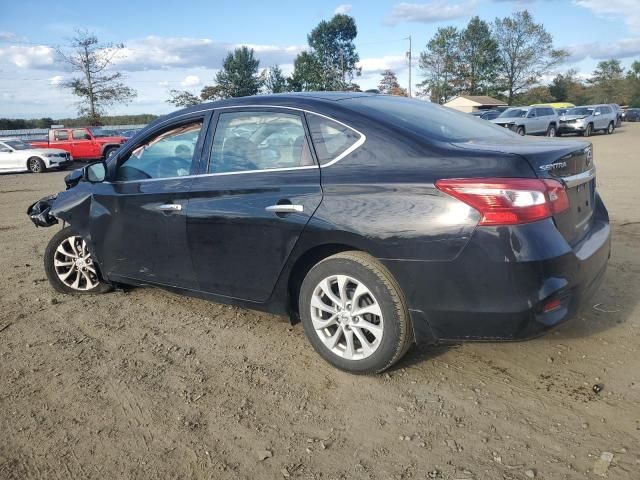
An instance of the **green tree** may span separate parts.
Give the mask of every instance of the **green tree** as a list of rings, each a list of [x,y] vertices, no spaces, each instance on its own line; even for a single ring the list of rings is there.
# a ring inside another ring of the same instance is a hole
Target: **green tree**
[[[640,61],[634,61],[631,66],[631,67],[627,73],[627,81],[629,93],[629,105],[633,107],[640,107]]]
[[[216,83],[219,88],[220,96],[222,98],[241,97],[245,96],[256,95],[264,83],[264,72],[259,72],[259,60],[254,57],[254,50],[244,46],[242,46],[229,53],[223,61],[223,69],[216,74]]]
[[[563,74],[557,74],[549,85],[549,91],[556,101],[561,102],[570,102],[578,105],[583,104],[588,102],[587,92],[583,83],[578,77],[576,69],[571,69]]]
[[[79,114],[86,117],[90,125],[101,125],[100,117],[107,107],[119,103],[129,103],[137,94],[134,90],[124,84],[122,74],[111,69],[115,57],[122,54],[125,47],[121,44],[100,44],[96,36],[85,30],[77,30],[76,35],[72,40],[68,52],[59,48],[58,53],[64,62],[68,64],[72,72],[76,72],[80,75],[62,83],[62,87],[71,90],[72,93],[80,98],[78,105]]]
[[[461,33],[454,27],[445,27],[438,29],[433,38],[427,43],[426,50],[420,53],[419,62],[419,67],[425,79],[419,86],[423,88],[423,94],[429,94],[432,102],[444,103],[454,96],[457,90],[454,83],[458,77],[458,69],[460,62],[459,42]]]
[[[310,50],[301,52],[294,61],[294,72],[292,76],[292,84],[294,89],[309,90],[343,90],[354,89],[352,85],[354,77],[359,76],[362,70],[356,65],[359,60],[354,41],[357,35],[357,29],[355,21],[351,16],[343,14],[336,14],[330,21],[322,21],[308,34],[307,39]]]
[[[323,77],[322,66],[317,56],[310,52],[303,51],[294,59],[294,70],[290,82],[291,89],[298,92],[303,91],[321,91],[326,89]]]
[[[551,93],[549,87],[545,86],[537,86],[531,88],[525,92],[521,93],[514,97],[516,104],[525,105],[529,105],[543,103],[550,103],[555,101],[555,97]]]
[[[494,23],[494,37],[498,46],[498,55],[497,70],[503,89],[507,91],[507,103],[511,105],[515,95],[537,84],[545,73],[557,65],[568,55],[566,51],[554,49],[552,36],[547,32],[542,24],[536,24],[528,11],[515,12],[511,17],[497,18]]]
[[[590,98],[593,103],[615,103],[622,104],[626,103],[628,99],[628,95],[625,88],[625,82],[624,71],[619,60],[613,59],[599,62],[591,77],[586,82],[592,87],[588,90]]]
[[[289,87],[287,78],[284,75],[282,71],[277,64],[270,68],[265,84],[266,90],[269,93],[280,93],[287,92]]]
[[[498,44],[492,36],[490,25],[476,16],[470,20],[467,26],[461,33],[459,39],[459,78],[457,82],[461,91],[473,95],[486,93],[493,85],[498,57]]]
[[[382,78],[379,83],[378,90],[381,93],[390,95],[407,96],[407,90],[401,87],[398,81],[396,74],[392,70],[388,69],[382,72]]]

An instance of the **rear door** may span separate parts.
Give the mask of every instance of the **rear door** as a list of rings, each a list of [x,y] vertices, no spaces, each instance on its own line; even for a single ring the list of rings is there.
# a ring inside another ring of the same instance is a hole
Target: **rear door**
[[[202,158],[201,174],[195,177],[192,185],[187,212],[187,235],[194,268],[200,290],[218,295],[260,302],[268,299],[283,268],[302,231],[321,201],[320,170],[312,155],[303,113],[295,110],[256,107],[252,108],[219,109],[211,122],[217,126],[210,132],[205,153]]]

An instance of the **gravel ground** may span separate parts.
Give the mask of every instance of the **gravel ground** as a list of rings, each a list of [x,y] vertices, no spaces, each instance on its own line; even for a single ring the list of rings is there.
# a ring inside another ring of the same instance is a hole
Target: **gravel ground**
[[[640,124],[626,124],[612,135],[593,136],[600,190],[613,222],[613,254],[603,287],[583,313],[551,335],[523,343],[474,343],[442,347],[414,347],[403,361],[386,375],[362,377],[339,372],[323,362],[308,345],[300,325],[292,326],[283,318],[179,296],[153,289],[135,289],[98,296],[73,297],[56,294],[46,283],[41,256],[54,229],[35,229],[24,213],[30,202],[62,188],[63,173],[0,175],[0,311],[0,478],[206,478],[397,479],[410,478],[475,479],[566,479],[583,478],[640,479],[640,310],[638,306],[640,287]],[[595,383],[604,386],[598,395],[591,390]]]

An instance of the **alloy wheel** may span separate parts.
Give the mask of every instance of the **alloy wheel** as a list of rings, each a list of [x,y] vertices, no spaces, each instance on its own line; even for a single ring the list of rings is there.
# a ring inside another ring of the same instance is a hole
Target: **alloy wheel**
[[[77,290],[85,291],[93,289],[100,283],[96,271],[94,263],[90,255],[85,241],[80,236],[70,236],[62,241],[56,249],[54,257],[54,266],[56,274],[61,282],[70,288]]]
[[[358,360],[366,358],[373,354],[379,347],[384,333],[384,324],[382,310],[377,300],[369,288],[360,281],[350,276],[342,275],[333,275],[322,280],[314,289],[311,299],[311,319],[316,333],[328,350],[340,357],[350,360]]]
[[[33,158],[29,160],[29,170],[33,173],[39,173],[41,169],[41,163],[39,159]]]

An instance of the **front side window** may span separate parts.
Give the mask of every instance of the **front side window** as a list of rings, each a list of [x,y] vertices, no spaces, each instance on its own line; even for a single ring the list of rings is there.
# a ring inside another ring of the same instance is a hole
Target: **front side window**
[[[76,140],[90,140],[91,138],[89,134],[86,130],[82,129],[72,130],[73,139]]]
[[[9,140],[5,142],[5,144],[15,150],[25,150],[33,148],[31,144],[28,143],[21,140]]]
[[[341,124],[321,116],[313,114],[308,114],[307,119],[313,143],[319,160],[321,164],[328,163],[340,155],[357,142],[360,138],[360,134],[349,128]]]
[[[129,181],[178,177],[190,174],[195,156],[196,147],[202,128],[202,120],[186,124],[158,133],[138,143],[130,153],[122,160],[117,169],[116,180],[121,181]]]
[[[314,165],[306,139],[302,119],[299,115],[276,112],[242,112],[220,113],[212,146],[209,173],[225,173],[298,167]]]

